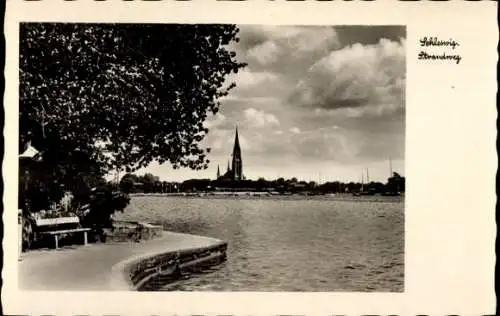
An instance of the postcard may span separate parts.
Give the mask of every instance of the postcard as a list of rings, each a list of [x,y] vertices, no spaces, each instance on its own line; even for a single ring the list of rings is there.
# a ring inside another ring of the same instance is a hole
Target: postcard
[[[315,1],[8,1],[5,21],[6,55],[5,72],[4,234],[3,306],[7,314],[92,315],[493,315],[495,306],[494,278],[496,139],[496,73],[498,33],[494,1],[444,3]]]

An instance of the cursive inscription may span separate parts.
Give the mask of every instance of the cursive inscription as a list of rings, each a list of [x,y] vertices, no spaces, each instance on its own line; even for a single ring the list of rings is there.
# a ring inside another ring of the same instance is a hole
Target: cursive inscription
[[[459,46],[460,46],[458,42],[452,39],[446,40],[441,40],[436,37],[423,37],[420,41],[420,45],[423,46],[435,46],[446,47],[450,47],[454,49]]]
[[[419,40],[420,45],[422,48],[418,55],[418,60],[434,61],[432,60],[441,61],[453,61],[458,65],[462,59],[460,54],[456,53],[456,48],[460,46],[459,42],[451,38],[444,40],[437,37],[424,37]],[[439,52],[429,51],[433,48],[438,48],[441,50]],[[453,51],[451,54],[449,50]]]
[[[430,54],[424,51],[421,51],[418,56],[419,61],[420,60],[451,60],[456,62],[456,64],[459,64],[462,58],[460,55],[456,54],[447,54],[443,52],[444,53],[438,54]]]

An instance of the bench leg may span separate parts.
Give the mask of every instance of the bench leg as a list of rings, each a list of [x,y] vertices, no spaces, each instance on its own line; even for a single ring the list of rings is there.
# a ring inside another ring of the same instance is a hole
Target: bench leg
[[[55,249],[58,249],[58,245],[59,247],[58,242],[58,235],[54,235],[55,241]]]
[[[88,244],[87,233],[86,231],[82,232],[84,233],[84,245],[87,245]]]

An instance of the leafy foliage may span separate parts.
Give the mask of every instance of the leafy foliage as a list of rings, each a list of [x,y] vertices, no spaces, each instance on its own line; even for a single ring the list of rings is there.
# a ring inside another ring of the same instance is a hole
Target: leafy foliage
[[[22,23],[20,29],[19,148],[23,152],[29,143],[41,153],[41,160],[34,163],[27,161],[20,174],[20,206],[27,214],[46,209],[61,199],[65,191],[72,191],[76,205],[89,205],[89,209],[82,215],[84,224],[97,230],[110,225],[111,215],[117,210],[122,210],[128,204],[128,196],[116,193],[102,177],[112,170],[134,171],[154,161],[161,163],[170,162],[174,168],[185,167],[200,169],[207,166],[206,149],[201,148],[200,143],[208,131],[203,124],[208,114],[217,112],[220,106],[219,99],[228,94],[235,84],[225,82],[226,77],[245,65],[235,60],[236,54],[226,47],[237,39],[238,29],[233,25],[173,25]]]
[[[361,191],[372,194],[395,194],[405,191],[405,178],[394,172],[394,176],[388,179],[387,183],[376,182],[362,183],[350,182],[346,183],[338,181],[321,183],[301,181],[294,177],[290,179],[280,178],[273,180],[267,180],[263,178],[256,180],[249,180],[233,181],[229,179],[219,179],[215,180],[205,179],[191,179],[178,183],[161,181],[150,173],[143,176],[138,176],[134,174],[127,174],[122,177],[120,184],[121,189],[128,193],[178,193],[222,191],[242,190],[261,191],[259,192],[272,191],[284,193],[296,193],[321,194],[353,192],[359,192]]]
[[[393,172],[393,176],[389,178],[386,187],[386,191],[392,193],[400,192],[404,192],[405,190],[405,177],[403,177],[399,174],[397,172]]]
[[[119,186],[123,192],[130,193],[135,190],[136,184],[140,184],[142,191],[147,193],[158,192],[162,190],[163,184],[159,179],[159,177],[155,176],[150,173],[147,173],[142,176],[138,176],[134,174],[128,173],[121,178]]]
[[[135,184],[139,182],[139,178],[137,175],[129,173],[127,173],[121,178],[120,183],[120,189],[124,192],[128,193],[133,192],[135,185]]]
[[[93,192],[89,197],[89,205],[88,212],[81,214],[79,214],[81,218],[81,223],[83,226],[92,228],[94,232],[102,234],[104,228],[112,228],[112,215],[117,211],[123,211],[130,201],[129,197],[123,193],[114,191],[109,186],[107,187],[101,188]]]
[[[228,94],[235,84],[225,84],[225,77],[244,66],[235,60],[235,53],[225,47],[236,39],[238,29],[233,25],[160,25],[102,24],[66,24],[28,23],[20,26],[20,149],[30,140],[34,147],[43,152],[43,160],[56,166],[65,166],[64,171],[53,168],[59,178],[63,178],[69,173],[107,172],[115,168],[134,170],[145,166],[153,160],[163,163],[169,161],[175,167],[203,168],[207,166],[206,151],[198,145],[208,131],[202,124],[209,113],[216,113],[220,105],[218,99]]]

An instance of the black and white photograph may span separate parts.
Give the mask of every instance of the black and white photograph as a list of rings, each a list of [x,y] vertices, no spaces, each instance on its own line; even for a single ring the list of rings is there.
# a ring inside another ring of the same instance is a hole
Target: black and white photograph
[[[4,30],[5,46],[4,135],[2,219],[2,310],[8,315],[165,315],[224,316],[493,315],[496,299],[494,288],[496,222],[494,211],[496,203],[495,176],[498,166],[495,95],[498,31],[494,1],[465,1],[424,6],[412,2],[298,1],[7,1]]]
[[[19,288],[24,290],[149,291],[403,292],[405,283],[405,129],[406,27],[401,25],[292,25],[21,23],[19,38]]]

